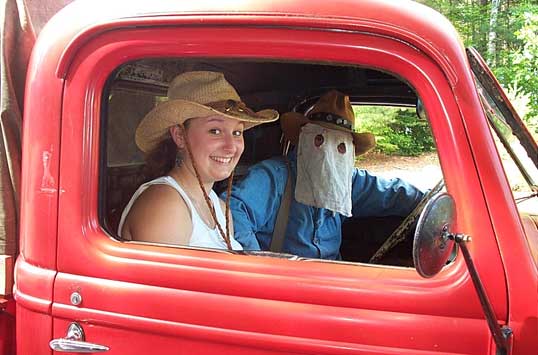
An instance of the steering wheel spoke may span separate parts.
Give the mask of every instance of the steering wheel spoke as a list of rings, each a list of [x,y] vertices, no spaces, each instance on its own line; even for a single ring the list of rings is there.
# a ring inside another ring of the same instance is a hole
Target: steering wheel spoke
[[[412,211],[387,239],[378,249],[370,259],[368,263],[376,263],[384,257],[387,253],[404,240],[405,240],[409,230],[414,224],[427,203],[430,199],[443,189],[444,185],[444,181],[442,178],[423,198]]]

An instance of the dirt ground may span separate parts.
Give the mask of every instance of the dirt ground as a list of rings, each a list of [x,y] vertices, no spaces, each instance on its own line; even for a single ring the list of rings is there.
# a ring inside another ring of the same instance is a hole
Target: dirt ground
[[[377,175],[390,178],[397,177],[401,178],[411,183],[420,189],[425,190],[431,188],[436,185],[441,178],[442,174],[438,160],[437,153],[427,153],[417,157],[412,157],[392,156],[376,153],[369,153],[358,160],[356,166],[367,170],[371,173]],[[505,169],[513,192],[516,198],[521,197],[529,196],[533,193],[519,171],[511,158],[506,153],[503,160]],[[531,198],[518,202],[517,206],[519,211],[534,214],[538,214],[538,198]]]
[[[437,153],[426,153],[416,157],[398,156],[386,155],[378,153],[369,153],[359,159],[356,165],[360,168],[366,169],[372,174],[391,178],[394,177],[399,177],[411,183],[421,189],[427,189],[432,187],[441,179],[442,175],[441,169],[437,157]]]

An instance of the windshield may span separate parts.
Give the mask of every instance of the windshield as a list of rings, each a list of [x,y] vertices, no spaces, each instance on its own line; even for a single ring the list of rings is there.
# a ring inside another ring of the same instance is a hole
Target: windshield
[[[504,165],[509,164],[515,165],[522,178],[526,183],[526,187],[521,186],[522,182],[514,181],[513,175],[506,171],[512,186],[512,190],[524,191],[525,190],[538,191],[538,150],[535,141],[511,105],[499,84],[476,51],[472,48],[468,50],[468,54],[480,97],[489,122],[495,137],[496,142],[505,148],[501,150],[501,156]]]

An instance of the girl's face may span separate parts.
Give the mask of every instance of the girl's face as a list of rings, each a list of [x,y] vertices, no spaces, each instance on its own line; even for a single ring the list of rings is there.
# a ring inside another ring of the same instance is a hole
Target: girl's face
[[[245,125],[240,121],[216,115],[207,117],[195,118],[189,120],[186,130],[186,135],[197,170],[203,183],[213,183],[225,179],[230,175],[237,164],[244,149],[243,130]],[[182,133],[179,138],[175,141],[179,148],[185,149],[184,137]],[[186,151],[184,157],[186,165],[193,165]],[[172,129],[172,134],[174,137],[174,132]]]

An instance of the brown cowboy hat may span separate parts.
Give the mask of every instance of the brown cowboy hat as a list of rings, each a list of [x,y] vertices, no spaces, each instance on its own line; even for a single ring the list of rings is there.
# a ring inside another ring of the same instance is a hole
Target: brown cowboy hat
[[[348,132],[352,135],[355,148],[355,155],[360,155],[365,153],[375,147],[375,138],[372,133],[364,132],[360,133],[354,132],[355,116],[348,96],[341,93],[335,90],[332,90],[320,97],[307,116],[296,112],[289,112],[282,115],[280,121],[282,130],[286,138],[293,144],[297,144],[302,126],[308,123],[316,124],[326,128]]]
[[[206,71],[194,71],[181,74],[175,77],[168,88],[168,100],[159,104],[142,119],[136,130],[135,139],[137,146],[144,152],[148,152],[156,148],[161,141],[166,138],[170,127],[184,122],[189,119],[197,117],[205,117],[217,114],[221,116],[238,120],[244,122],[244,129],[248,129],[257,125],[277,120],[279,116],[277,111],[270,109],[255,112],[247,107],[241,100],[238,94],[231,84],[227,82],[222,73]]]

